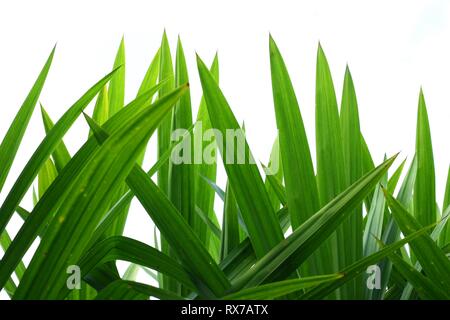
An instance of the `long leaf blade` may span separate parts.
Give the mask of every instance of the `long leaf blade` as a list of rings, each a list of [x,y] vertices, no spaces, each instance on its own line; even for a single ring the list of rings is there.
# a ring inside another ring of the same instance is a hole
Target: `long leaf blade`
[[[51,65],[55,50],[54,47],[48,58],[37,79],[10,126],[0,146],[0,167],[2,168],[0,171],[0,192],[3,187],[10,169],[26,129],[36,104],[43,87]]]

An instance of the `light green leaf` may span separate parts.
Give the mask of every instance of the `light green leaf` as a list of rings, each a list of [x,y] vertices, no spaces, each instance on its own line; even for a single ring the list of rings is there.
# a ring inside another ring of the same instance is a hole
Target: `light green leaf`
[[[71,157],[69,152],[62,139],[60,143],[53,151],[52,156],[55,165],[58,172],[61,172],[65,165],[70,161]],[[53,122],[49,115],[41,104],[41,113],[44,126],[46,134],[48,134],[54,126]]]
[[[429,125],[427,111],[423,93],[421,89],[419,97],[419,102],[417,124],[416,149],[417,169],[417,175],[414,187],[414,215],[418,221],[423,226],[430,225],[436,221],[436,206],[435,183],[435,175],[433,154],[430,129]]]
[[[338,274],[334,275],[326,275],[307,277],[299,279],[286,280],[267,284],[241,290],[241,291],[226,296],[222,299],[231,300],[265,300],[272,299],[295,292],[313,287],[323,283],[341,278],[343,275]]]
[[[433,282],[444,290],[450,289],[450,261],[429,235],[424,235],[410,243],[411,249],[427,275]],[[400,203],[385,191],[386,198],[392,213],[402,233],[407,236],[420,229],[421,225]]]
[[[52,212],[62,203],[80,171],[91,156],[98,147],[97,141],[92,137],[74,156],[59,174],[55,180],[49,187],[47,191],[35,206],[32,212],[20,229],[11,245],[8,249],[0,262],[0,288],[2,287],[9,276],[22,258],[37,236],[48,226],[49,220],[52,216]],[[105,130],[110,131],[115,131],[127,119],[143,110],[148,104],[149,98],[158,90],[159,86],[156,86],[130,103],[127,107],[122,109],[118,114],[106,122],[104,126]],[[100,85],[97,90],[100,90]]]
[[[283,239],[282,231],[277,221],[276,215],[271,206],[262,178],[256,165],[251,163],[252,156],[244,136],[243,139],[243,145],[239,149],[236,143],[225,143],[227,147],[219,145],[219,147],[230,184],[233,189],[237,202],[249,233],[252,244],[257,255],[261,257]],[[197,56],[197,62],[204,95],[208,110],[209,117],[214,128],[221,132],[224,138],[227,129],[237,130],[238,134],[243,134],[226,100],[216,82],[204,63]],[[245,164],[238,164],[239,153]],[[233,159],[230,159],[230,155],[233,155]]]
[[[218,297],[222,296],[224,292],[228,289],[230,285],[226,277],[203,246],[200,241],[187,222],[164,194],[162,190],[157,186],[143,170],[136,166],[128,177],[127,182],[130,187],[171,247],[190,273],[196,277],[201,282],[202,292],[207,297],[212,295]]]
[[[278,281],[287,277],[303,263],[319,246],[324,241],[333,233],[343,220],[349,216],[354,208],[359,205],[385,173],[395,159],[394,156],[361,178],[349,188],[335,198],[305,222],[288,237],[280,243],[262,258],[258,260],[254,266],[249,270],[241,275],[233,283],[233,290],[239,290],[245,287],[250,287],[258,285],[264,282]]]
[[[162,119],[188,87],[183,86],[140,112],[132,115],[128,120],[123,122],[110,136],[92,155],[79,172],[74,183],[56,214],[41,242],[15,294],[15,299],[35,298],[60,299],[66,297],[65,272],[67,266],[76,264],[89,241],[89,237],[101,219],[108,209],[112,197],[133,168],[136,160],[151,135]]]
[[[115,70],[103,78],[92,87],[76,102],[64,114],[42,141],[24,168],[8,194],[0,209],[0,232],[2,232],[17,207],[29,188],[41,167],[59,144],[65,134],[84,109],[95,96],[98,92],[112,77],[116,70]]]
[[[0,146],[0,171],[0,191],[2,190],[18,149],[23,137],[36,104],[43,87],[51,65],[54,55],[55,49],[54,47],[48,58],[37,79],[10,126]],[[4,228],[0,226],[0,234]]]
[[[99,242],[86,252],[80,260],[79,263],[80,270],[82,270],[84,275],[88,274],[97,267],[108,262],[119,260],[126,261],[158,271],[176,279],[191,288],[196,288],[191,280],[190,276],[182,266],[175,260],[153,248],[141,242],[122,236],[114,236]]]
[[[111,117],[115,114],[124,106],[125,90],[125,50],[124,37],[122,37],[115,59],[113,69],[119,68],[117,72],[111,79],[108,91],[108,97],[109,109],[108,116]]]
[[[101,291],[99,293],[96,298],[96,300],[148,300],[151,296],[162,300],[179,300],[183,299],[183,298],[170,292],[170,291],[165,290],[137,282],[121,280],[116,280],[118,281],[113,282]]]

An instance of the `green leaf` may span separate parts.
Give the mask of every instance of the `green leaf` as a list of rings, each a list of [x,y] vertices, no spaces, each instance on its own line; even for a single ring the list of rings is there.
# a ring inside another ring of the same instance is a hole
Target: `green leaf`
[[[348,184],[345,172],[345,165],[343,153],[343,146],[338,109],[334,87],[328,63],[322,48],[319,43],[317,55],[316,82],[316,106],[315,110],[316,124],[317,184],[320,197],[320,202],[322,206],[326,204],[341,192]],[[343,225],[338,228],[327,243],[329,246],[329,261],[325,267],[325,272],[330,273],[336,272],[346,265],[346,254],[340,254],[348,251],[347,246],[353,246],[351,234],[346,237],[345,231],[351,227],[347,225],[351,222],[346,220]],[[342,292],[346,298],[349,289],[345,288]],[[338,298],[340,293],[338,290]]]
[[[62,202],[73,184],[76,177],[94,151],[98,148],[98,144],[93,137],[77,152],[67,165],[62,170],[43,196],[35,205],[32,212],[20,229],[11,245],[5,253],[3,257],[0,261],[0,288],[2,288],[7,278],[14,270],[17,265],[33,242],[33,240],[47,228],[49,219]],[[115,116],[106,122],[104,126],[105,130],[112,131],[116,130],[119,126],[141,110],[145,106],[151,96],[159,89],[159,84],[135,100],[130,103]]]
[[[243,146],[238,147],[236,143],[227,140],[226,147],[218,143],[227,175],[234,193],[243,218],[250,236],[251,241],[257,256],[261,257],[277,244],[283,239],[282,231],[277,221],[276,215],[271,206],[262,178],[256,165],[251,161],[252,157],[249,148],[242,131],[218,85],[204,63],[203,63],[197,55],[197,62],[204,95],[212,125],[215,128],[225,137],[227,129],[235,130],[234,133],[240,134],[243,142]],[[244,164],[237,163],[240,158],[244,160]],[[234,156],[230,160],[230,155]]]
[[[243,271],[249,268],[255,263],[256,259],[255,254],[251,245],[249,238],[245,237],[238,246],[234,249],[221,261],[220,266],[224,271],[229,278],[232,279],[234,278]],[[290,216],[286,207],[281,209],[276,213],[280,221],[280,225],[284,233],[290,226]]]
[[[216,182],[217,160],[216,151],[217,149],[214,135],[209,136],[209,141],[204,138],[204,132],[209,132],[212,127],[209,117],[205,99],[202,95],[198,111],[196,124],[194,130],[194,146],[195,150],[200,150],[201,158],[194,158],[196,199],[195,200],[196,206],[204,212],[212,222],[218,220],[214,212],[214,205],[215,193],[207,183],[209,181]],[[198,235],[205,247],[216,246],[217,243],[210,231],[206,227],[198,226],[197,229]],[[215,81],[219,84],[219,66],[218,57],[216,53],[210,69],[210,71]],[[207,150],[210,152],[208,154],[212,161],[207,163],[203,159],[202,153]],[[196,152],[193,157],[200,153]],[[220,248],[220,244],[217,246]]]
[[[406,244],[423,235],[431,228],[429,227],[425,227],[394,243],[386,246],[375,253],[358,261],[340,271],[340,273],[345,275],[343,277],[331,282],[320,285],[300,297],[302,300],[313,300],[322,299],[326,297],[334,291],[344,285],[349,281],[360,275],[367,270],[367,267],[373,265],[394,252]]]
[[[371,208],[367,214],[367,219],[364,231],[363,238],[363,252],[364,256],[368,256],[376,251],[378,246],[376,240],[377,239],[381,239],[382,235],[383,220],[384,216],[385,206],[385,199],[384,194],[382,188],[386,187],[387,181],[387,173],[382,179],[381,184],[376,188],[372,202]]]
[[[172,59],[166,32],[164,30],[160,48],[160,58],[159,81],[165,81],[158,94],[160,98],[171,91],[175,86],[175,82]],[[164,118],[158,129],[157,136],[157,154],[158,158],[167,151],[170,145],[171,139],[173,115],[173,109]],[[169,195],[170,169],[170,162],[163,164],[158,172],[157,177],[158,185],[166,195]],[[162,288],[177,292],[178,286],[172,280],[167,278],[163,275],[162,280],[163,278]],[[161,236],[161,244],[162,252],[171,256],[170,249],[165,238]]]
[[[446,224],[450,217],[450,208],[446,208],[448,209],[443,213],[443,217],[444,217],[436,226],[431,233],[430,236],[431,239],[436,242],[439,238],[443,231]],[[400,298],[404,300],[409,299],[414,289],[411,283],[407,283],[407,284],[403,286],[403,291]],[[415,270],[419,272],[423,271],[422,270],[422,267],[419,262],[416,262],[414,266]],[[402,258],[406,261],[407,260],[410,265],[412,265],[409,259],[404,259],[404,254]],[[445,255],[446,253],[443,247],[442,249]]]
[[[121,198],[111,206],[110,210],[106,213],[103,219],[96,229],[94,233],[91,238],[89,247],[93,245],[96,241],[100,239],[110,227],[117,218],[123,212],[124,208],[128,207],[134,196],[133,192],[130,190],[123,194]],[[106,139],[108,135],[105,131],[96,124],[92,119],[85,115],[85,117],[88,122],[90,126],[92,131],[96,132],[96,138],[99,143],[103,143]],[[173,143],[170,149],[161,157],[158,160],[151,168],[147,173],[151,177],[157,172],[164,162],[168,160],[173,149],[177,143]],[[186,132],[185,137],[189,136],[192,132],[193,126]]]
[[[326,204],[344,189],[346,182],[344,170],[345,167],[344,162],[340,123],[335,93],[330,71],[325,55],[320,45],[319,46],[317,56],[316,87],[316,126],[317,172],[318,187],[322,205]]]
[[[8,247],[9,247],[11,243],[11,239],[8,232],[5,230],[0,236],[0,245],[3,250],[6,251]],[[19,281],[21,280],[24,273],[26,269],[25,266],[21,260],[15,271],[17,277]],[[9,278],[5,287],[7,293],[11,296],[10,294],[15,292],[16,287],[14,282],[12,278]]]
[[[41,167],[59,144],[62,138],[83,110],[95,96],[98,92],[112,77],[116,70],[115,70],[103,78],[92,87],[76,102],[69,108],[46,136],[36,150],[15,182],[2,205],[0,209],[0,232],[2,232],[17,207],[29,188]]]
[[[159,92],[159,97],[162,97],[173,90],[175,81],[174,77],[173,66],[169,44],[165,31],[164,32],[160,49],[160,60],[159,81],[165,81]],[[169,148],[173,117],[173,110],[166,115],[166,116],[158,129],[158,157],[164,153]],[[168,196],[169,192],[169,173],[170,163],[165,163],[158,172],[158,185]],[[164,241],[162,241],[163,251],[165,251],[165,246]]]
[[[274,182],[278,182],[275,186],[276,187],[282,184],[284,174],[283,173],[280,148],[279,145],[279,136],[277,135],[272,148],[268,165],[268,168],[265,169],[266,175],[265,184],[272,206],[275,211],[279,209],[281,204],[284,206],[287,202],[284,190],[281,194],[277,192],[278,190],[274,189]],[[280,202],[284,199],[284,203]]]
[[[270,36],[270,57],[273,95],[278,132],[279,136],[280,150],[283,158],[282,162],[286,187],[287,202],[289,206],[293,228],[295,229],[315,213],[319,208],[319,200],[313,165],[307,138],[297,99],[285,65],[282,57],[273,39]]]
[[[141,269],[139,265],[132,263],[131,263],[125,271],[123,277],[124,280],[131,281],[136,281],[136,279],[139,273],[140,269]]]
[[[171,201],[186,220],[190,226],[195,227],[196,215],[194,211],[195,203],[195,195],[194,168],[192,164],[192,150],[193,146],[190,135],[183,142],[175,147],[170,159],[172,161],[162,166],[169,165],[168,190],[168,194]],[[189,92],[181,97],[174,109],[173,114],[172,122],[169,134],[169,146],[173,139],[179,139],[192,124],[192,114],[190,96]],[[188,83],[189,81],[186,62],[180,38],[178,38],[177,49],[176,48],[175,85],[177,86],[183,83]],[[175,287],[179,293],[181,288],[169,281],[167,288],[174,289]],[[181,164],[174,161],[176,155]],[[164,148],[168,149],[166,141]]]
[[[190,276],[182,266],[175,260],[155,249],[143,243],[136,240],[121,236],[114,236],[99,242],[86,252],[79,261],[79,266],[85,276],[97,267],[108,262],[119,260],[131,262],[138,265],[150,268],[174,278],[191,288],[195,290],[195,286],[191,280]]]
[[[409,169],[404,179],[397,196],[397,200],[406,208],[410,207],[413,200],[413,192],[415,184],[417,173],[417,157],[414,157]]]
[[[111,80],[108,90],[108,117],[115,115],[124,106],[125,92],[125,61],[126,63],[125,54],[125,50],[124,37],[122,37],[114,62],[114,68],[121,66],[120,70],[115,75]],[[108,236],[121,235],[124,229],[129,207],[125,206],[118,218],[114,222],[106,234]],[[122,194],[128,190],[124,183],[116,192],[113,198],[113,202],[118,199],[119,199]],[[140,155],[141,157],[145,151],[145,147]]]
[[[99,143],[101,143],[105,140],[107,139],[108,134],[97,125],[88,117],[85,118],[88,122],[95,135],[99,141]],[[113,213],[111,212],[109,216],[104,220],[100,226],[96,231],[93,236],[92,239],[96,239],[98,238],[97,234],[101,234],[103,231],[98,232],[104,225],[109,218]],[[129,185],[132,186],[133,181],[134,181],[132,176],[130,176],[127,180]],[[139,166],[132,170],[135,171],[140,171]],[[185,223],[184,219],[182,217],[178,217],[176,218],[180,219]],[[118,206],[118,204],[117,203],[113,209]],[[193,129],[191,128],[190,128],[188,132],[189,132]],[[161,211],[165,213],[166,210]],[[153,170],[154,173],[157,170]],[[131,200],[131,196],[129,199]],[[93,240],[90,241],[93,242]]]
[[[0,191],[2,190],[12,164],[23,137],[36,104],[43,87],[51,65],[54,55],[55,49],[54,47],[48,58],[37,79],[10,126],[0,146],[0,167],[2,168],[0,171]],[[4,228],[0,227],[0,235]]]
[[[125,49],[124,38],[122,37],[115,59],[113,69],[115,70],[119,68],[117,72],[111,79],[108,91],[108,95],[109,111],[108,116],[110,117],[117,113],[124,105],[125,91]]]
[[[53,181],[57,177],[57,172],[56,168],[51,159],[48,159],[44,164],[39,171],[38,176],[38,193],[40,199]]]
[[[279,208],[280,204],[285,207],[287,205],[287,201],[286,190],[279,180],[278,179],[269,168],[262,165],[266,175],[266,188],[272,203],[274,203],[273,202],[272,198],[276,198]],[[276,209],[273,210],[278,210],[278,208]]]
[[[447,208],[450,204],[450,165],[449,167],[447,177],[447,179],[444,198],[442,209],[443,211],[447,209]]]
[[[233,250],[221,261],[219,266],[230,280],[231,282],[244,271],[248,270],[256,261],[256,257],[250,241],[248,237],[247,237]]]
[[[435,183],[435,172],[430,130],[425,102],[422,90],[421,89],[419,97],[419,102],[417,124],[416,149],[417,169],[417,175],[414,190],[414,215],[418,221],[423,226],[430,225],[436,221],[436,206]]]
[[[22,207],[20,206],[19,205],[16,209],[16,211],[22,219],[24,221],[26,221],[30,215],[30,212]]]
[[[442,210],[444,211],[449,207],[450,203],[450,166],[449,168],[447,178],[446,186],[443,204]],[[446,245],[450,243],[450,222],[447,222],[445,228],[442,233],[440,238],[440,242],[442,246]]]
[[[200,177],[205,181],[206,181],[209,186],[210,186],[223,202],[225,201],[226,193],[225,191],[214,182],[206,177]]]
[[[450,299],[450,295],[432,282],[431,280],[418,271],[411,265],[403,260],[399,255],[394,253],[389,256],[399,273],[403,275],[408,282],[411,283],[421,299],[429,299],[434,300],[443,299],[447,300]]]
[[[136,282],[122,280],[118,280],[113,282],[101,291],[99,293],[96,298],[96,300],[147,300],[152,297],[163,300],[179,300],[183,298],[168,291],[144,284]]]
[[[392,194],[393,194],[396,188],[403,170],[404,166],[406,162],[406,159],[402,161],[402,162],[389,179],[387,186],[387,191]]]
[[[361,136],[362,154],[362,159],[363,173],[365,174],[369,172],[375,168],[375,165],[373,160],[368,146],[363,136]],[[369,195],[365,200],[365,206],[368,211],[371,205],[371,201],[373,197],[373,192],[369,194]]]
[[[224,208],[222,228],[221,243],[221,260],[231,252],[235,248],[239,245],[240,241],[239,228],[238,213],[238,209],[235,197],[231,186],[227,183],[225,200],[224,201]]]
[[[66,196],[80,171],[91,156],[98,148],[98,142],[92,137],[74,156],[66,166],[62,170],[43,196],[36,204],[28,218],[20,229],[11,245],[5,253],[0,263],[0,288],[2,288],[7,278],[13,271],[35,239],[48,225],[48,221],[52,217],[52,213],[57,209]],[[115,116],[108,120],[103,127],[108,131],[114,131],[128,119],[141,111],[146,107],[150,97],[159,89],[159,84],[130,103]]]
[[[183,142],[176,147],[172,154],[171,160],[170,189],[169,195],[171,201],[186,220],[191,227],[195,228],[195,222],[196,218],[195,209],[195,191],[194,172],[192,152],[193,150],[193,141],[189,135]],[[182,138],[186,131],[192,124],[192,114],[190,97],[189,92],[181,97],[174,110],[172,136],[176,136],[176,140]],[[180,39],[178,39],[176,57],[175,80],[177,87],[181,84],[189,82],[187,67],[182,45]],[[179,159],[181,163],[176,163]],[[172,161],[175,159],[174,154],[177,161]]]
[[[157,84],[159,74],[160,60],[160,50],[158,49],[149,66],[143,80],[142,81],[138,92],[136,98],[144,94],[149,90],[155,87]],[[142,164],[145,156],[146,148],[138,158],[137,163]],[[159,90],[164,85],[164,80],[159,82]],[[149,99],[149,103],[153,99],[153,95]]]
[[[60,172],[69,161],[70,161],[71,157],[69,152],[62,139],[57,147],[53,151],[52,155],[57,171]],[[54,126],[54,124],[52,120],[44,108],[41,103],[41,113],[44,126],[46,134],[48,134]]]
[[[429,235],[423,235],[409,244],[411,248],[421,265],[427,275],[433,282],[444,290],[450,289],[450,261],[442,251],[430,237]],[[400,203],[385,191],[387,201],[393,215],[400,229],[406,237],[421,228],[421,223],[416,220]]]
[[[222,237],[222,232],[221,228],[204,213],[200,208],[196,206],[196,212],[209,229],[214,236],[220,241]]]
[[[136,166],[131,172],[127,180],[128,184],[168,243],[191,274],[201,281],[199,285],[204,286],[202,293],[206,296],[212,296],[220,297],[228,289],[230,285],[226,277],[203,246],[191,227],[165,195],[161,189],[157,186],[143,170]]]
[[[320,245],[324,241],[333,233],[343,220],[345,220],[363,200],[385,173],[395,159],[395,155],[361,178],[354,184],[331,201],[298,228],[288,237],[280,243],[262,258],[258,260],[254,266],[233,282],[233,290],[239,290],[245,287],[250,287],[258,285],[264,282],[278,281],[287,277],[301,265]]]
[[[160,49],[158,49],[149,66],[142,82],[141,83],[137,96],[139,96],[150,89],[156,85],[159,74],[160,60]]]
[[[363,161],[360,126],[359,121],[359,114],[356,94],[350,70],[347,65],[345,73],[342,98],[340,116],[340,122],[342,137],[342,145],[345,164],[346,183],[349,185],[358,180],[363,174]],[[345,253],[342,253],[346,265],[353,263],[362,258],[363,254],[362,241],[363,227],[362,206],[355,209],[355,213],[350,216],[347,222],[344,222],[342,227],[345,249]],[[361,298],[361,282],[355,280],[347,286],[348,298]]]
[[[95,106],[93,111],[92,118],[100,125],[102,125],[109,119],[110,115],[110,110],[108,98],[108,89],[106,85],[105,85],[100,92],[97,98]]]
[[[387,172],[382,180],[380,185],[376,187],[374,195],[372,200],[370,209],[366,216],[366,222],[364,230],[363,239],[363,256],[367,257],[376,252],[378,249],[377,239],[381,239],[383,232],[383,223],[385,208],[385,198],[383,193],[382,188],[386,186],[387,182]],[[363,288],[365,288],[365,297],[367,300],[371,300],[378,294],[378,289],[370,289],[361,282],[358,285]],[[392,243],[397,240],[396,238]]]
[[[331,275],[326,275],[307,277],[299,279],[286,280],[267,284],[241,290],[241,291],[226,296],[222,299],[231,300],[265,300],[272,299],[295,292],[313,287],[323,283],[341,278],[344,275],[336,274]]]
[[[403,181],[397,196],[397,199],[403,203],[407,204],[411,202],[412,198],[412,190],[413,190],[416,173],[416,162],[414,158],[410,167]],[[381,286],[380,290],[372,290],[372,294],[371,299],[378,300],[386,295],[385,291],[391,278],[392,270],[392,262],[386,258],[379,264],[381,271]],[[392,215],[389,215],[389,219],[383,229],[382,241],[387,244],[392,244],[400,239],[400,231]],[[395,188],[392,184],[392,181],[404,165],[405,161],[402,162],[402,163],[392,176],[388,183],[388,189],[391,186],[391,194]],[[387,210],[387,206],[385,206],[385,214]]]
[[[48,299],[65,298],[67,288],[65,284],[66,268],[70,265],[76,264],[89,241],[89,237],[108,209],[111,200],[115,193],[133,168],[138,155],[146,144],[151,134],[157,127],[164,116],[189,87],[183,86],[164,98],[160,99],[154,104],[147,107],[138,113],[132,114],[128,121],[124,121],[92,155],[81,170],[50,225],[39,246],[15,294],[15,299],[43,298]]]

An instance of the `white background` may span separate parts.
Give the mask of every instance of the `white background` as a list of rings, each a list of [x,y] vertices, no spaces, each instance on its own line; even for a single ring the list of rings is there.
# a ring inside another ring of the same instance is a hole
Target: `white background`
[[[195,50],[209,64],[215,52],[219,52],[221,86],[239,121],[245,121],[249,142],[256,159],[266,162],[276,133],[271,88],[267,34],[272,33],[285,59],[296,91],[312,150],[314,155],[314,97],[316,50],[320,40],[329,61],[339,102],[346,62],[350,67],[357,91],[362,129],[377,164],[382,160],[384,153],[391,155],[401,150],[401,157],[412,157],[414,149],[416,117],[419,88],[423,85],[430,119],[436,167],[438,199],[442,199],[447,170],[450,159],[449,136],[450,104],[449,98],[450,50],[449,2],[444,0],[415,1],[172,1],[0,1],[0,138],[4,134],[34,81],[53,45],[58,42],[55,59],[40,99],[55,121],[86,90],[111,69],[120,38],[124,35],[126,47],[126,100],[130,101],[135,95],[149,63],[159,45],[163,29],[167,30],[173,53],[178,33],[182,39],[190,70],[192,99],[195,113],[200,99],[200,89],[195,62]],[[0,200],[3,200],[12,183],[43,137],[40,115],[37,107]],[[152,228],[147,215],[134,203],[125,234],[152,243]],[[87,135],[87,126],[81,119],[66,136],[65,141],[72,153],[81,145]],[[14,235],[20,220],[14,218],[7,229]],[[154,148],[147,160],[147,168],[154,160]],[[30,209],[31,197],[27,196],[22,204]],[[220,185],[224,184],[223,171],[220,175]]]

